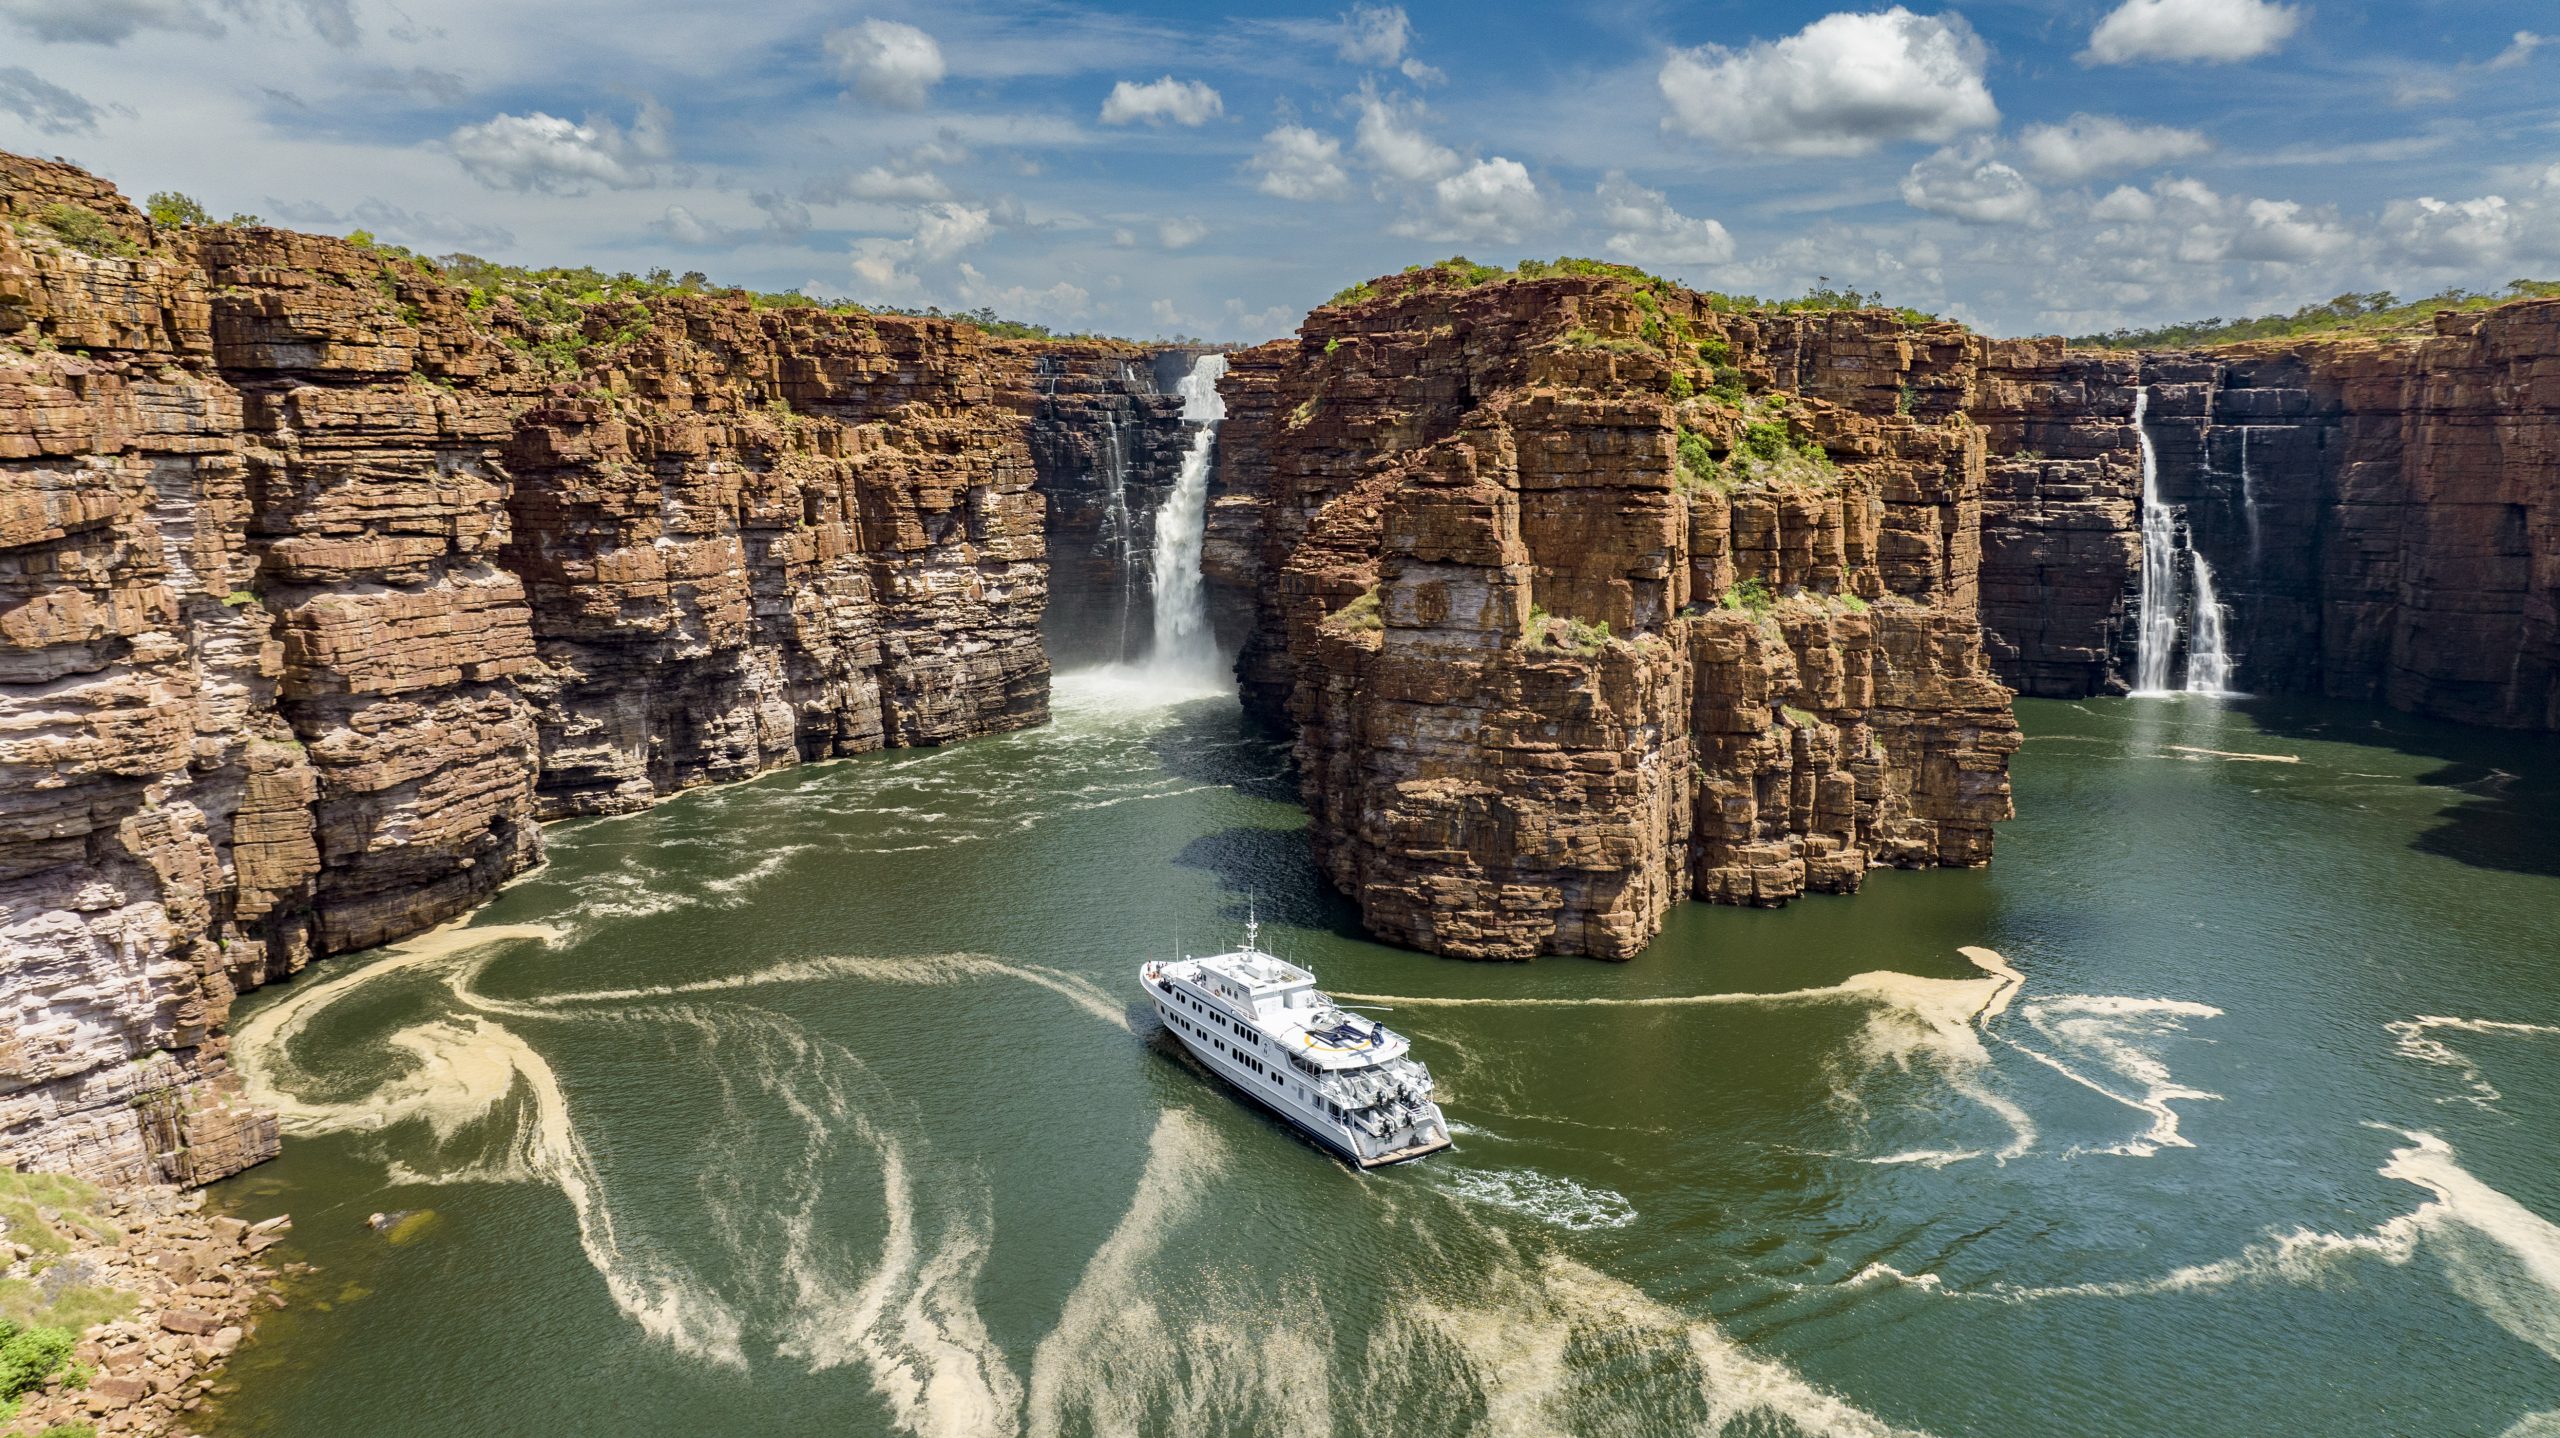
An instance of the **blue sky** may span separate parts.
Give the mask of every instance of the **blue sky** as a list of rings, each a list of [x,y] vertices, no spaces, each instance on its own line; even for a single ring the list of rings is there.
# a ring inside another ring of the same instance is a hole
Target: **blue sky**
[[[2416,293],[2560,274],[2560,8],[2427,0],[2018,0],[1944,8],[1594,2],[1305,6],[771,3],[727,11],[669,0],[0,0],[0,147],[73,158],[139,194],[179,187],[217,211],[514,261],[702,271],[723,282],[906,305],[979,306],[1068,328],[1252,340],[1291,330],[1306,308],[1353,280],[1460,251],[1485,262],[1574,253],[1626,260],[1708,287],[1784,296],[1826,276],[2004,333],[2067,331],[2284,308],[2351,289]]]

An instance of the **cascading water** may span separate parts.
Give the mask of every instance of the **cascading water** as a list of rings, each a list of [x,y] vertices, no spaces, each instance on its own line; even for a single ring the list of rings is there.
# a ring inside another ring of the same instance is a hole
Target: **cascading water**
[[[1128,621],[1137,584],[1133,518],[1127,502],[1129,451],[1126,432],[1128,416],[1115,412],[1104,434],[1099,458],[1105,491],[1104,541],[1115,549],[1114,571],[1121,578],[1118,617],[1113,653],[1115,659],[1125,660],[1129,653]],[[1138,389],[1130,366],[1124,362],[1120,368],[1124,389],[1133,393]]]
[[[2254,572],[2261,553],[2260,521],[2249,457],[2251,426],[2240,426],[2240,475],[2245,519],[2249,540],[2251,567]]]
[[[2175,517],[2158,493],[2157,455],[2145,424],[2149,395],[2147,387],[2137,391],[2133,414],[2140,455],[2141,495],[2142,584],[2139,593],[2136,694],[2167,693],[2176,637],[2177,585]]]
[[[2178,627],[2180,551],[2178,515],[2159,494],[2157,455],[2146,426],[2148,387],[2138,390],[2133,415],[2140,453],[2142,478],[2141,529],[2143,556],[2135,693],[2148,697],[2170,693]],[[2221,695],[2228,692],[2234,666],[2228,652],[2225,613],[2217,597],[2209,562],[2189,544],[2185,557],[2194,579],[2184,692]]]
[[[1177,388],[1184,401],[1183,420],[1195,426],[1174,487],[1156,516],[1153,557],[1154,648],[1148,667],[1162,679],[1213,681],[1219,663],[1209,622],[1201,565],[1209,477],[1218,427],[1226,412],[1217,385],[1227,366],[1224,354],[1203,354]]]
[[[2195,586],[2185,689],[2192,694],[2228,694],[2232,667],[2227,648],[2224,610],[2217,597],[2210,565],[2199,552],[2189,555]]]

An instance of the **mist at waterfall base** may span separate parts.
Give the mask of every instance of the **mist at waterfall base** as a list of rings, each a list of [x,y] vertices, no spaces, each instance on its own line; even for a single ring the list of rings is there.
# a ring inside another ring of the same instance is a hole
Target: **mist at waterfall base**
[[[1686,905],[1636,961],[1473,965],[1372,945],[1312,867],[1284,751],[1233,707],[1065,674],[1046,729],[803,768],[550,832],[551,860],[456,933],[328,964],[241,1002],[235,1056],[290,1127],[284,1157],[215,1191],[225,1211],[296,1216],[284,1257],[317,1264],[241,1355],[209,1430],[229,1435],[1366,1433],[2535,1434],[2560,1407],[2560,953],[2560,841],[2544,819],[2560,789],[2548,743],[2440,729],[2378,711],[2267,705],[2022,702],[2019,809],[1987,871],[1874,873],[1862,894],[1763,911]],[[1356,1176],[1216,1085],[1161,1035],[1134,985],[1142,958],[1231,944],[1251,903],[1275,948],[1414,1037],[1458,1128],[1458,1148],[1416,1165]],[[368,1213],[428,1214],[379,1236]]]

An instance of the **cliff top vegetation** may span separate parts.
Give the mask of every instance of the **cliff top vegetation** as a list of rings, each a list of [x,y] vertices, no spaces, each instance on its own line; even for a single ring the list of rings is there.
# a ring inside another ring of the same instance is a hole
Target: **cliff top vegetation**
[[[1000,317],[991,307],[947,313],[938,307],[910,308],[862,304],[846,298],[819,299],[796,291],[768,292],[718,285],[698,270],[680,276],[662,267],[643,274],[605,272],[589,267],[531,267],[506,264],[459,252],[430,258],[401,245],[385,243],[361,228],[345,238],[384,257],[409,262],[429,276],[464,286],[470,293],[467,306],[478,313],[501,297],[512,299],[531,322],[547,328],[576,328],[584,307],[605,303],[642,303],[680,293],[744,299],[757,308],[813,308],[839,314],[882,314],[947,320],[1004,339],[1096,339],[1104,336],[1056,331],[1047,326]],[[145,207],[155,224],[169,229],[259,226],[264,222],[250,214],[217,222],[200,204],[179,192],[152,194]]]
[[[2256,340],[2340,334],[2385,336],[2429,333],[2437,312],[2482,310],[2525,299],[2560,298],[2560,282],[2517,279],[2497,292],[2475,292],[2453,287],[2421,300],[2404,301],[2390,291],[2345,294],[2283,314],[2233,319],[2218,317],[2145,329],[2120,329],[2100,334],[2072,337],[2068,343],[2083,347],[2130,350],[2197,348]]]
[[[1617,278],[1653,294],[1690,288],[1628,264],[1565,256],[1552,261],[1526,260],[1507,270],[1457,256],[1428,265],[1409,266],[1399,274],[1379,277],[1344,288],[1325,302],[1329,305],[1347,305],[1436,289],[1465,288],[1569,276]],[[1908,324],[1939,323],[1938,315],[1888,303],[1883,293],[1833,286],[1825,276],[1802,295],[1786,300],[1704,290],[1694,291],[1717,313],[1888,309]]]

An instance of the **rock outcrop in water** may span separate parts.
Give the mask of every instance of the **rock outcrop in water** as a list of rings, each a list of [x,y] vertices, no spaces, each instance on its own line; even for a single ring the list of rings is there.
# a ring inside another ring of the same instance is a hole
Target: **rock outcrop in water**
[[[1319,861],[1382,937],[1438,952],[1478,957],[1636,953],[1679,898],[1772,904],[1806,891],[1854,891],[1870,864],[1980,864],[2010,803],[2005,771],[2018,731],[1981,651],[1975,604],[1986,437],[1964,412],[1980,378],[1983,343],[1950,326],[1910,327],[1877,313],[1735,315],[1679,289],[1595,274],[1471,286],[1453,270],[1375,281],[1390,297],[1318,310],[1296,338],[1235,356],[1209,560],[1214,583],[1256,606],[1240,669],[1249,705],[1291,723]]]
[[[2187,353],[2119,354],[2001,346],[2021,383],[2001,416],[1983,415],[2008,458],[1994,460],[1986,519],[1984,623],[2001,677],[2028,693],[2067,697],[2120,690],[2132,664],[2132,602],[2138,578],[2139,463],[2129,417],[2136,388],[2146,387],[2162,492],[2217,575],[2242,690],[2355,699],[2460,722],[2540,730],[2560,729],[2560,301],[2541,300],[2440,317],[2435,335],[2415,339],[2317,338]]]
[[[531,353],[509,300],[473,313],[462,290],[405,260],[342,240],[253,227],[157,231],[109,186],[66,166],[0,155],[0,949],[0,1161],[124,1182],[218,1177],[275,1151],[275,1123],[232,1102],[222,1026],[235,991],[459,915],[540,857],[540,820],[637,808],[680,789],[811,759],[1012,729],[1046,718],[1048,665],[1039,634],[1048,569],[1033,450],[1072,451],[1078,415],[1041,415],[1040,370],[1072,381],[1146,360],[1134,347],[1008,343],[952,322],[751,306],[742,296],[682,295],[585,311],[586,342],[566,367]]]

